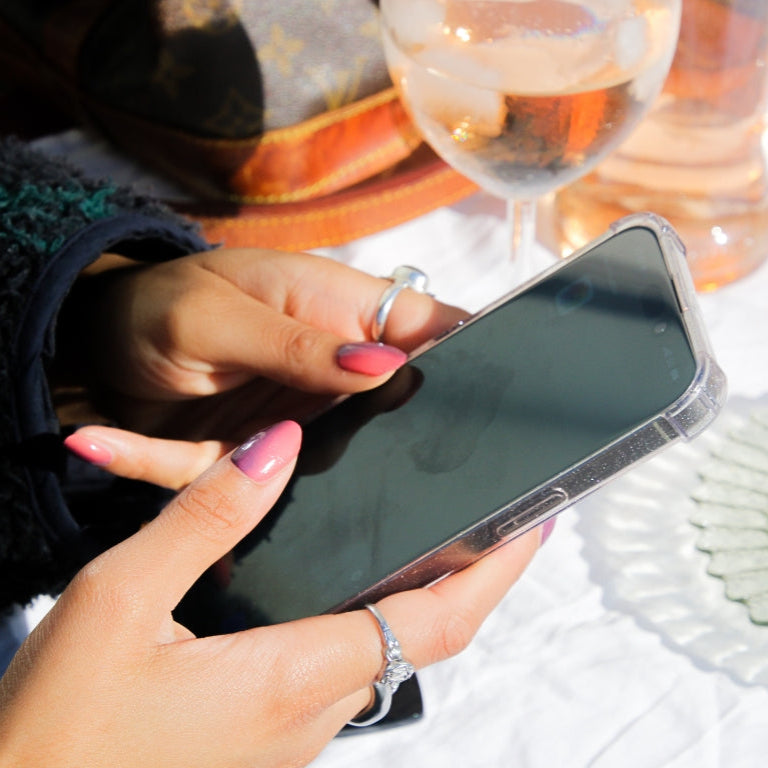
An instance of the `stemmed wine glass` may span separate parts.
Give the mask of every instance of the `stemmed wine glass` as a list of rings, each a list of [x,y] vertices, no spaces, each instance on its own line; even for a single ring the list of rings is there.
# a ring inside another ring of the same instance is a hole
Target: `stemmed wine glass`
[[[680,22],[682,0],[380,0],[383,42],[390,73],[413,120],[429,144],[449,164],[490,193],[507,200],[514,280],[529,278],[533,269],[529,262],[535,234],[536,200],[587,173],[628,135],[651,106],[662,87],[674,53]]]

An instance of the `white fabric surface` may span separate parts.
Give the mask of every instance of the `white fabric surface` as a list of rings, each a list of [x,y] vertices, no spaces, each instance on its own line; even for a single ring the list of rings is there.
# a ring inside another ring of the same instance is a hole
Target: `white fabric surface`
[[[595,496],[562,513],[553,534],[525,574],[481,630],[470,648],[458,657],[419,673],[427,713],[421,722],[389,731],[368,733],[334,741],[313,764],[313,768],[444,767],[603,768],[752,768],[764,764],[768,743],[768,687],[736,683],[727,672],[707,667],[670,645],[663,636],[608,599],[610,584],[597,582],[587,554]],[[431,277],[431,290],[442,299],[476,310],[509,289],[504,259],[507,244],[503,205],[480,194],[397,228],[323,253],[376,274],[388,274],[395,265],[406,263],[423,268]],[[716,355],[728,376],[731,394],[754,398],[768,391],[768,266],[752,276],[700,299]],[[0,651],[19,630],[20,616],[0,634]],[[43,610],[39,607],[27,616],[31,626]]]
[[[314,768],[409,766],[463,766],[545,768],[753,768],[764,763],[768,742],[768,687],[738,684],[724,671],[706,668],[666,642],[662,634],[641,626],[633,614],[608,605],[606,585],[596,582],[585,553],[590,533],[589,512],[598,502],[597,494],[560,515],[555,530],[526,573],[461,656],[419,673],[427,713],[421,722],[399,729],[336,741],[313,763]],[[440,298],[475,310],[507,290],[507,270],[503,262],[506,245],[503,205],[483,195],[479,195],[398,228],[325,253],[380,275],[405,262],[424,269],[431,276],[431,288]],[[768,266],[748,278],[699,298],[716,356],[728,375],[730,396],[758,397],[768,391]]]

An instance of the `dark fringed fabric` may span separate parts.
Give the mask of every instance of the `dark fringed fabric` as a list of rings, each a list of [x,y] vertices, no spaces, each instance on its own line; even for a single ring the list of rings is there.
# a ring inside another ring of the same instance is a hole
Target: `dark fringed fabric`
[[[81,564],[88,548],[83,546],[81,529],[70,512],[61,487],[65,463],[57,421],[50,400],[45,370],[54,353],[55,321],[60,308],[79,272],[107,250],[146,260],[162,260],[209,248],[187,221],[179,218],[159,203],[108,182],[92,180],[67,164],[32,151],[14,139],[0,140],[0,610],[15,602],[23,604],[39,593],[56,593]]]

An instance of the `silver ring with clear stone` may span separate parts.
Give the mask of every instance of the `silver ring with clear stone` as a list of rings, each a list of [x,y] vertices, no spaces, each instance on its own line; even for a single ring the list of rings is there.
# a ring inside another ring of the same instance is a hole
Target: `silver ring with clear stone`
[[[349,721],[349,725],[361,727],[373,724],[384,718],[390,710],[393,695],[401,684],[410,678],[415,672],[415,667],[403,658],[400,644],[380,611],[373,604],[368,604],[364,607],[373,615],[377,622],[384,642],[383,654],[384,658],[384,668],[378,680],[373,685],[374,700],[372,706],[360,715]]]

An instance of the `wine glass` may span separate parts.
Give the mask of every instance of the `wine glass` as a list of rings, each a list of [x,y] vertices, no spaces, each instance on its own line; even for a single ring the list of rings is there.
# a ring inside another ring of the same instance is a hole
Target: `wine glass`
[[[412,119],[428,143],[449,164],[490,193],[507,200],[513,276],[518,282],[531,276],[537,199],[587,173],[628,135],[651,106],[662,87],[674,53],[680,24],[681,0],[380,0],[383,44],[391,76]]]

